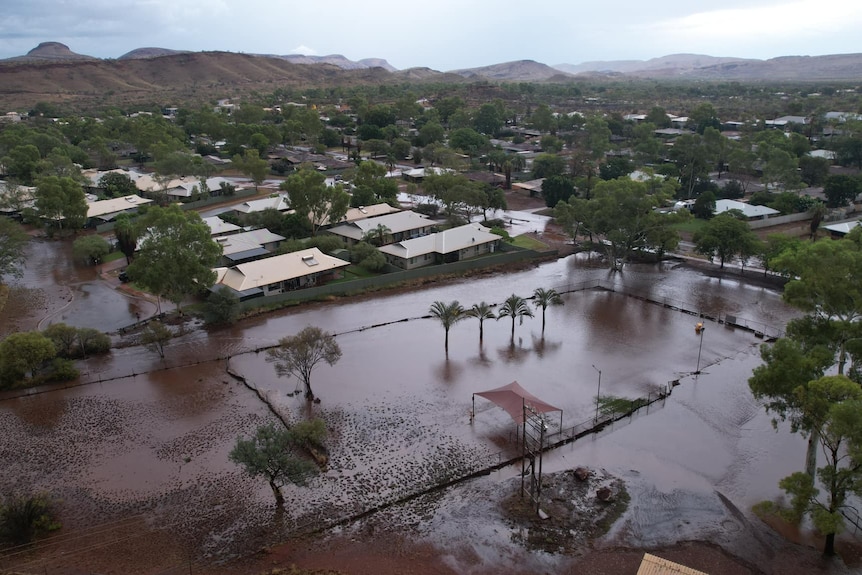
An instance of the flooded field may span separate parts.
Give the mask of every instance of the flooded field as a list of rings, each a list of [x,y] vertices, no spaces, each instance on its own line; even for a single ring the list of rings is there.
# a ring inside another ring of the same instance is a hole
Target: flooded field
[[[678,380],[672,396],[629,421],[545,456],[547,473],[584,465],[605,469],[627,481],[632,505],[603,544],[648,547],[695,539],[726,545],[756,564],[781,542],[762,533],[749,542],[755,521],[749,506],[777,494],[777,479],[802,466],[804,442],[784,429],[777,431],[746,389],[762,340],[747,331],[707,321],[698,374],[694,377],[701,340],[694,332],[695,316],[601,288],[565,294],[565,305],[548,308],[544,334],[540,311],[510,332],[511,320],[487,321],[480,346],[477,320],[464,320],[451,329],[448,359],[443,350],[443,327],[426,315],[431,302],[458,300],[466,307],[478,302],[499,303],[513,292],[527,298],[537,286],[558,288],[599,280],[604,286],[716,316],[732,315],[777,328],[793,315],[776,292],[731,279],[712,278],[679,263],[629,267],[624,274],[609,274],[596,260],[581,254],[519,272],[467,279],[408,291],[312,304],[247,320],[223,331],[191,331],[170,343],[165,362],[140,347],[124,348],[85,366],[85,386],[0,401],[0,458],[6,466],[0,485],[5,491],[25,485],[60,497],[65,533],[87,535],[110,521],[138,521],[126,536],[94,543],[86,549],[67,542],[58,556],[46,548],[15,558],[12,564],[30,572],[75,567],[85,573],[109,565],[123,573],[161,573],[189,562],[199,566],[220,563],[301,533],[326,526],[516,455],[515,425],[504,411],[477,397],[475,422],[471,423],[472,394],[517,380],[533,394],[562,409],[564,428],[592,419],[601,369],[601,393],[632,398],[653,394]],[[516,558],[532,570],[555,569],[572,559],[531,553],[515,545],[494,504],[500,493],[513,491],[520,465],[378,514],[377,523],[346,524],[342,531],[389,528],[440,551],[453,573],[494,573]],[[256,394],[226,373],[227,367],[247,378],[287,420],[323,416],[329,428],[330,466],[306,488],[286,488],[287,512],[277,514],[266,482],[245,477],[226,457],[236,439],[274,416]],[[310,406],[300,397],[296,380],[279,379],[259,349],[312,324],[335,333],[344,355],[339,363],[314,370],[311,385],[322,403]],[[111,323],[127,319],[130,308],[106,303]],[[87,322],[86,305],[69,305],[69,323]],[[549,426],[560,427],[554,413]]]

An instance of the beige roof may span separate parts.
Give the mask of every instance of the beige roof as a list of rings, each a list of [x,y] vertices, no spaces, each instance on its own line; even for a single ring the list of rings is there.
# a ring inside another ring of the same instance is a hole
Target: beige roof
[[[348,262],[323,254],[317,247],[254,261],[238,265],[228,269],[224,273],[219,282],[239,292],[313,274],[327,271],[348,266]],[[222,274],[217,270],[217,276]]]
[[[384,215],[401,211],[400,209],[385,203],[381,203],[369,206],[362,206],[348,209],[348,210],[345,216],[340,222],[350,222]]]
[[[477,223],[472,223],[417,238],[406,240],[380,247],[381,252],[405,259],[419,256],[430,253],[446,254],[470,247],[500,240],[500,236],[490,233],[489,229]]]
[[[690,568],[661,558],[645,552],[641,565],[636,575],[708,575],[707,573]]]
[[[374,229],[379,225],[383,225],[389,229],[391,234],[400,233],[433,225],[433,221],[425,215],[410,211],[400,211],[398,212],[351,222],[333,227],[328,232],[360,241],[366,233]]]
[[[138,207],[152,202],[152,200],[143,198],[137,195],[133,194],[127,196],[98,201],[88,204],[88,210],[87,217],[92,218],[120,212]]]
[[[227,222],[216,216],[202,218],[204,222],[208,225],[211,231],[211,235],[214,236],[236,232],[242,229],[240,226]]]

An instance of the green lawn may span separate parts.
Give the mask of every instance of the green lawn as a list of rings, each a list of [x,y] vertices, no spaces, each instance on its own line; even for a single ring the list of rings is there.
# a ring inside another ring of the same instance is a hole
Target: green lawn
[[[513,238],[512,245],[517,247],[537,251],[544,251],[549,249],[548,245],[528,235],[523,235]]]
[[[119,251],[115,251],[108,254],[103,258],[102,263],[107,263],[121,259],[125,257],[123,253]]]
[[[692,218],[688,220],[688,221],[676,224],[672,226],[676,231],[681,232],[689,233],[693,234],[701,230],[707,222],[707,220],[696,218]]]

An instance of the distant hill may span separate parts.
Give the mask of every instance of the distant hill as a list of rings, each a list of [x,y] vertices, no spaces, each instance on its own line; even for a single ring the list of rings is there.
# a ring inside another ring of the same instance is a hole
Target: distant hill
[[[560,74],[560,70],[532,60],[520,60],[498,64],[474,68],[455,70],[449,72],[467,78],[483,78],[491,80],[532,82],[530,81],[544,81]]]
[[[153,58],[184,53],[188,52],[155,47],[145,47],[133,50],[124,54],[118,58],[119,60]]]
[[[594,77],[598,74],[609,75],[622,75],[641,78],[758,81],[780,81],[855,80],[862,76],[862,54],[854,54],[819,56],[790,56],[764,60],[712,56],[692,54],[676,54],[644,61],[633,60],[588,62],[576,65],[566,64],[555,65],[556,69],[571,74]]]
[[[252,91],[271,91],[274,86],[312,87],[322,85],[338,85],[381,84],[398,80],[397,76],[379,67],[351,70],[344,70],[332,64],[300,65],[279,58],[220,52],[191,52],[148,58],[135,58],[119,60],[101,60],[97,59],[29,61],[14,59],[0,60],[0,111],[28,107],[39,101],[73,101],[82,106],[97,105],[110,97],[112,102],[123,103],[172,101],[178,103],[208,101],[218,97],[239,97]]]
[[[335,54],[335,55],[320,56],[302,55],[263,55],[261,56],[280,58],[296,64],[330,64],[346,70],[366,69],[376,67],[381,67],[391,72],[397,70],[384,59],[374,58],[365,59],[358,61],[352,61],[342,55]]]
[[[70,48],[64,44],[57,42],[43,42],[23,56],[20,56],[8,59],[13,61],[24,62],[53,61],[94,60],[99,60],[90,56],[78,54],[70,50]]]

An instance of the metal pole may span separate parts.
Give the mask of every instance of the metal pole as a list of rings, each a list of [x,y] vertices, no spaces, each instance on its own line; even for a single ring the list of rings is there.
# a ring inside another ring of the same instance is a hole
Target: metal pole
[[[698,324],[699,326],[700,341],[696,368],[695,375],[699,375],[701,373],[699,368],[701,359],[702,346],[703,342],[703,337],[705,330],[705,326]]]
[[[598,382],[596,400],[596,407],[595,411],[594,424],[597,423],[598,418],[599,406],[599,399],[600,395],[601,381],[602,371],[593,364],[592,368],[598,372]]]

